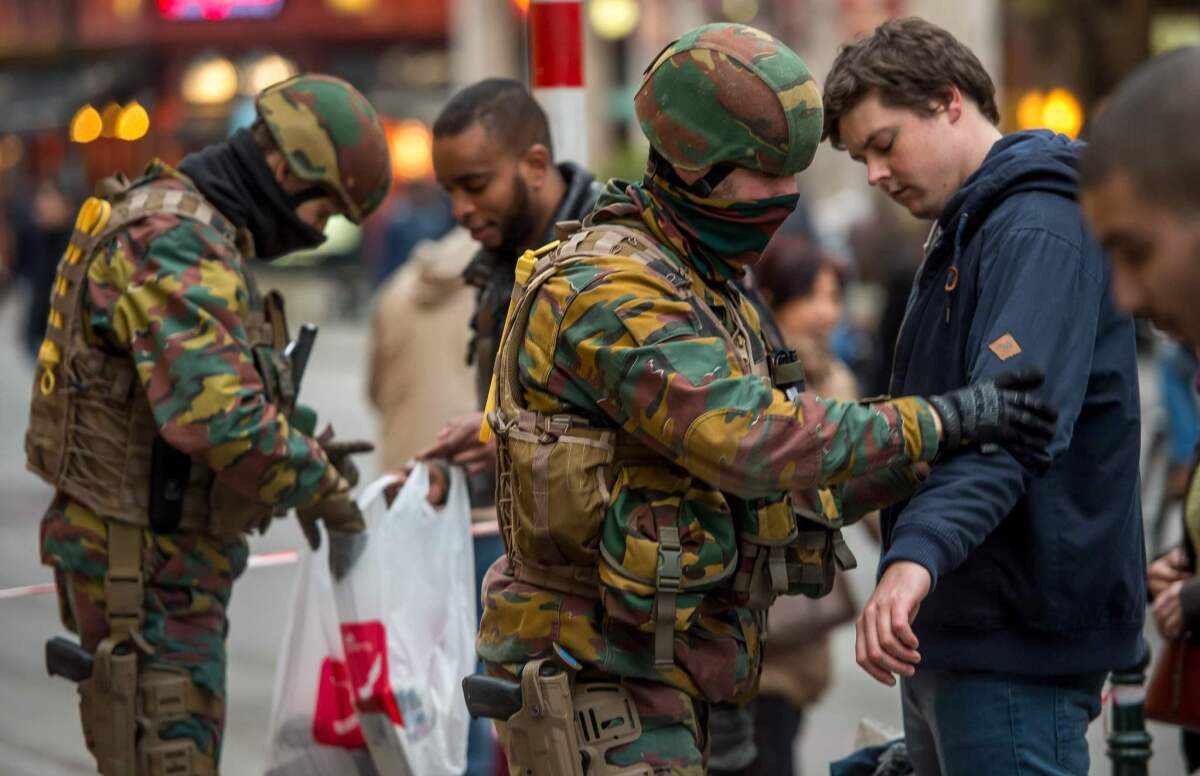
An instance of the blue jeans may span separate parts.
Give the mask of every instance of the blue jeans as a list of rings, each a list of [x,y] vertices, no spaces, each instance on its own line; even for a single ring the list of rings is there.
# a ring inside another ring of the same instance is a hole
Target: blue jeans
[[[1108,674],[1098,673],[1059,677],[1032,677],[1003,674],[918,670],[913,678],[901,680],[902,709],[907,749],[917,776],[931,776],[969,774],[973,776],[1087,776],[1089,769],[1089,753],[1085,736],[1089,722],[1098,716],[1101,708],[1101,689]]]
[[[493,720],[481,719],[472,720],[469,728],[466,776],[491,776],[494,767],[493,756],[495,749],[492,737]],[[483,578],[491,564],[504,552],[503,543],[499,535],[476,537],[473,543],[477,594],[482,588]],[[476,671],[483,670],[481,665]]]

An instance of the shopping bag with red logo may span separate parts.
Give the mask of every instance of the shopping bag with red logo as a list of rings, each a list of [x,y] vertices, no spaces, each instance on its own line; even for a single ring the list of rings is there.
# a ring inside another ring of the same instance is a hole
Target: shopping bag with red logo
[[[372,776],[376,773],[355,709],[352,683],[340,636],[328,562],[324,549],[314,553],[306,549],[301,557],[282,649],[283,658],[277,666],[269,727],[267,776],[319,776],[332,773]],[[327,534],[323,539],[323,548],[329,545]]]
[[[425,465],[417,465],[389,507],[383,491],[394,480],[386,476],[366,487],[357,499],[367,525],[365,540],[333,566],[343,570],[333,584],[345,660],[361,731],[380,774],[456,775],[465,769],[469,717],[461,691],[461,679],[475,670],[476,658],[474,647],[476,611],[469,505],[465,477],[458,468],[452,470],[450,488],[444,507],[436,508],[428,504],[429,476]]]

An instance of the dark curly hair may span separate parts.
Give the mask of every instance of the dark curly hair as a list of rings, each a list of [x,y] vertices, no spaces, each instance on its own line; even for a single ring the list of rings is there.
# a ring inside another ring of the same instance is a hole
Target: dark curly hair
[[[887,22],[877,27],[871,35],[844,47],[839,52],[824,86],[824,138],[829,138],[835,148],[844,149],[839,128],[840,119],[871,94],[876,94],[886,106],[908,108],[923,116],[934,115],[949,99],[951,85],[977,105],[981,113],[994,124],[1000,122],[993,82],[974,53],[947,31],[920,18],[907,18]]]

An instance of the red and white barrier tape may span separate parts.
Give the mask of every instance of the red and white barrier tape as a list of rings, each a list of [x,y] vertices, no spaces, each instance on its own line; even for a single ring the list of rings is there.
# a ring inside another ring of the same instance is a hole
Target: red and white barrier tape
[[[295,550],[285,550],[251,555],[246,565],[250,569],[294,564],[299,558],[299,552]],[[56,586],[51,582],[4,588],[0,588],[0,600],[13,599],[52,593]],[[498,523],[494,521],[472,523],[470,530],[472,537],[480,537],[498,535],[499,531]]]

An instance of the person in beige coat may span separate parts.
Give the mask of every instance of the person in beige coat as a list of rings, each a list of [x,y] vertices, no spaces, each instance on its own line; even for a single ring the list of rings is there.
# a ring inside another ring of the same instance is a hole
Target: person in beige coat
[[[415,247],[409,260],[389,278],[378,294],[371,325],[367,383],[368,399],[380,417],[378,452],[380,471],[393,471],[403,466],[433,439],[449,419],[475,410],[474,369],[466,362],[471,333],[468,325],[474,305],[474,290],[465,283],[461,273],[478,248],[465,229],[457,228],[437,241],[423,241]]]

